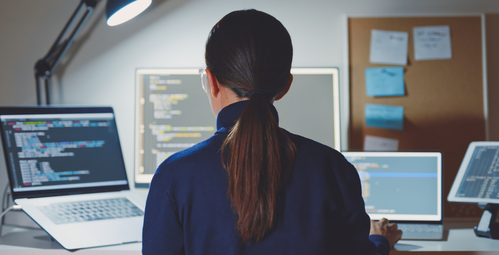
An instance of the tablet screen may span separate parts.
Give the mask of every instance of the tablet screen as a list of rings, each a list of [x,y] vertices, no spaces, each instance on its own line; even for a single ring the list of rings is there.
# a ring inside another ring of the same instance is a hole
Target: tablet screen
[[[499,203],[499,142],[473,142],[469,146],[457,175],[448,198],[449,201],[459,202],[482,203]]]

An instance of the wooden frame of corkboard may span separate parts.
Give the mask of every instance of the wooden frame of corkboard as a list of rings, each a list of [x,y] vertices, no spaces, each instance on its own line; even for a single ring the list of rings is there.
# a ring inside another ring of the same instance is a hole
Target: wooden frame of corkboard
[[[412,17],[348,17],[348,24],[350,113],[348,135],[348,150],[362,150],[365,136],[369,135],[399,140],[399,151],[441,151],[443,155],[443,175],[444,201],[451,187],[468,145],[473,141],[482,141],[486,139],[486,107],[484,103],[484,70],[482,16]],[[408,58],[407,64],[404,68],[405,96],[387,97],[367,97],[365,87],[365,68],[389,66],[369,63],[370,36],[372,29],[392,31],[404,31],[409,33]],[[419,61],[414,61],[413,28],[421,26],[441,26],[450,25],[451,37],[452,59]],[[403,131],[368,127],[365,124],[364,108],[366,104],[374,104],[404,106]],[[475,204],[444,203],[444,217],[480,217],[481,211]]]

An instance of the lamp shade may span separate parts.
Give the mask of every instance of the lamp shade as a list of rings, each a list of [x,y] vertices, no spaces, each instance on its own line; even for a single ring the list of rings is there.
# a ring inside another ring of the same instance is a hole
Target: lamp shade
[[[152,0],[108,0],[106,6],[107,24],[110,26],[115,26],[123,23],[133,18],[138,15],[146,9],[151,4]]]

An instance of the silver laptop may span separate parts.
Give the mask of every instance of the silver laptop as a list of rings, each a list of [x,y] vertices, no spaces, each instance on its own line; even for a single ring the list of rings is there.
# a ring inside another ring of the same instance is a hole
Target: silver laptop
[[[418,239],[437,240],[443,238],[442,182],[442,156],[440,152],[343,152],[344,156],[358,171],[362,187],[362,195],[364,199],[366,211],[373,220],[378,220],[384,217],[397,224],[403,232],[402,239]]]
[[[113,111],[111,107],[0,107],[0,130],[12,195],[15,203],[21,205],[25,213],[31,218],[63,247],[70,250],[91,247],[137,242],[141,241],[144,205],[145,201],[130,191]]]

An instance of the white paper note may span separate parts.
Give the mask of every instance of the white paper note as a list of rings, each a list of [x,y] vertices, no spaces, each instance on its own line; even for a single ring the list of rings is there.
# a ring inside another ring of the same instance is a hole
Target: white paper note
[[[364,144],[364,151],[397,151],[399,142],[397,139],[386,138],[373,136],[366,135],[365,137]]]
[[[451,59],[452,57],[451,47],[450,30],[450,26],[429,26],[427,27],[414,27],[413,30],[414,36],[414,40],[415,60],[424,60],[447,59]]]
[[[379,64],[400,65],[407,65],[408,40],[408,32],[403,32],[391,31],[375,30],[371,30],[370,55],[370,62]]]

